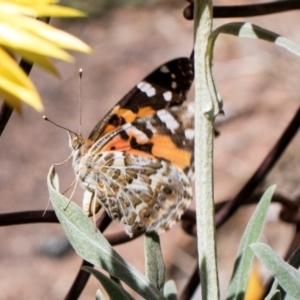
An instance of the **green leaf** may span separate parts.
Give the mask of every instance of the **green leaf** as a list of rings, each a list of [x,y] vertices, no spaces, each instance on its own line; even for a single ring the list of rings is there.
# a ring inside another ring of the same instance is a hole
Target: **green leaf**
[[[268,295],[264,300],[281,300],[281,294],[279,290],[272,290],[274,291],[270,291],[270,293]]]
[[[133,300],[134,300],[127,291],[125,291],[123,287],[112,280],[97,270],[93,268],[89,267],[82,267],[82,269],[94,275],[99,281],[105,289],[107,293],[111,299]]]
[[[276,279],[283,288],[289,297],[292,297],[292,299],[300,299],[300,272],[281,259],[268,245],[261,243],[255,243],[250,246],[252,250],[257,257],[268,269]]]
[[[146,265],[145,267],[146,271],[146,275],[150,282],[155,285],[157,289],[161,291],[163,289],[165,278],[165,268],[162,255],[159,238],[158,234],[154,232],[150,232],[145,234],[145,251]]]
[[[100,232],[96,230],[91,221],[75,203],[71,202],[65,197],[58,192],[58,177],[53,166],[52,166],[49,171],[47,182],[51,201],[61,225],[62,225],[69,240],[77,254],[87,261],[106,270],[110,274],[115,277],[120,279],[139,294],[146,299],[158,299],[162,296],[157,289],[137,270],[123,259],[109,244]]]
[[[294,267],[298,269],[299,271],[300,265],[300,248],[299,246],[291,256],[289,260],[288,261],[289,264]],[[275,290],[281,290],[282,296],[285,296],[285,290],[284,292],[276,279],[274,281],[270,292],[274,291]],[[288,297],[286,297],[286,300],[287,300]]]
[[[164,286],[164,295],[167,299],[168,300],[177,300],[177,291],[175,283],[173,280],[170,280],[166,282]]]
[[[267,210],[271,200],[273,194],[275,190],[275,186],[272,186],[265,192],[258,204],[246,228],[241,241],[238,251],[234,269],[233,273],[227,294],[226,298],[231,300],[236,299],[244,299],[245,295],[250,271],[252,262],[254,257],[253,253],[249,247],[249,245],[257,241],[261,233],[264,223]]]

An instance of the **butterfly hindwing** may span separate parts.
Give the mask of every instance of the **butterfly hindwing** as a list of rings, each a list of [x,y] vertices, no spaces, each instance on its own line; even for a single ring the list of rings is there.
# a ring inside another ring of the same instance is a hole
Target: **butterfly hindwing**
[[[83,207],[88,215],[93,215],[102,205],[108,214],[112,219],[121,221],[124,224],[126,233],[132,236],[132,230],[138,228],[161,233],[169,229],[175,222],[179,220],[184,211],[189,204],[192,198],[192,193],[190,183],[188,177],[182,170],[171,163],[163,160],[146,156],[130,154],[130,152],[114,151],[103,152],[98,155],[93,155],[93,159],[89,161],[90,170],[89,177],[97,179],[89,182],[84,198]]]

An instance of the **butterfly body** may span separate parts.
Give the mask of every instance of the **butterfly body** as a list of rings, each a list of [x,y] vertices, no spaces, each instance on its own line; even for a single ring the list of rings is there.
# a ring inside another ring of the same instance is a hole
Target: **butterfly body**
[[[83,210],[90,216],[95,214],[102,206],[112,219],[121,221],[125,225],[125,230],[131,237],[133,229],[139,228],[160,233],[166,231],[179,219],[192,199],[190,177],[193,170],[194,128],[194,113],[193,104],[181,105],[185,98],[186,93],[192,82],[192,66],[190,60],[185,58],[171,61],[153,72],[141,82],[116,105],[93,130],[88,139],[70,132],[69,138],[73,156],[73,165],[76,176],[85,190],[83,202]],[[174,81],[176,77],[182,77],[182,82]],[[156,81],[159,76],[162,83]],[[165,87],[170,84],[170,90]]]

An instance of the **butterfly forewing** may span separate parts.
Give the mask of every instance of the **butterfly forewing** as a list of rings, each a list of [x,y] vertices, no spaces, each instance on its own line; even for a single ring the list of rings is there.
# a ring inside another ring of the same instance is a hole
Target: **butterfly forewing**
[[[130,123],[136,119],[152,114],[159,110],[176,105],[181,105],[186,100],[186,96],[192,84],[194,76],[193,64],[189,58],[178,58],[163,64],[142,80],[123,97],[119,102],[94,128],[89,137],[90,139],[95,141],[105,134],[114,130],[126,123]]]

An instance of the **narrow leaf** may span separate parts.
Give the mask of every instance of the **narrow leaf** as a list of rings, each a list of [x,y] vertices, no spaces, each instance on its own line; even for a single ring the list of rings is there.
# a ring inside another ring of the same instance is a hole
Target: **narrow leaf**
[[[289,264],[294,267],[298,269],[299,271],[300,267],[300,248],[299,246],[291,256],[289,260],[288,261]],[[278,288],[281,292],[283,298],[285,296],[285,292],[279,284],[277,280],[275,279],[272,286],[270,293],[275,290],[278,290]],[[288,300],[287,297],[286,300]]]
[[[157,289],[137,270],[123,259],[109,244],[100,232],[96,230],[92,223],[83,212],[75,203],[71,202],[57,191],[58,176],[56,175],[54,167],[51,167],[48,175],[48,187],[51,201],[57,216],[70,242],[77,253],[80,256],[87,261],[106,270],[111,275],[118,278],[124,282],[130,287],[146,299],[158,299],[162,296]]]
[[[173,280],[170,280],[166,282],[164,286],[164,296],[165,296],[167,300],[177,300],[177,291],[175,283]]]
[[[248,278],[250,271],[254,255],[249,247],[249,245],[258,240],[262,230],[267,210],[273,194],[275,190],[275,186],[272,186],[265,192],[258,204],[246,228],[241,241],[238,251],[234,269],[233,273],[227,294],[227,299],[244,299],[245,294],[247,287]]]
[[[279,290],[272,290],[274,291],[270,291],[270,293],[268,295],[264,300],[281,300],[281,294]]]
[[[274,252],[272,250],[268,245],[261,243],[255,243],[250,246],[254,253],[258,258],[268,269],[277,280],[283,288],[289,297],[292,297],[292,299],[300,299],[300,272],[296,269],[284,261]]]
[[[284,48],[290,52],[300,57],[300,47],[296,44],[288,39],[279,35],[278,34],[253,24],[246,22],[247,23],[237,22],[229,23],[221,26],[212,32],[210,38],[212,43],[220,33],[225,33],[241,37],[255,39],[259,39],[274,43],[279,46]]]
[[[145,234],[145,251],[146,265],[145,267],[146,271],[146,275],[150,282],[155,285],[157,289],[161,291],[163,289],[165,277],[165,268],[162,255],[159,238],[158,234],[154,232],[150,232]]]
[[[134,300],[127,291],[125,291],[123,287],[112,280],[97,270],[93,268],[89,267],[82,267],[82,269],[94,275],[99,281],[105,289],[107,293],[111,299],[133,300]]]

